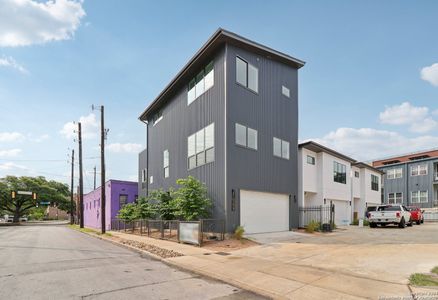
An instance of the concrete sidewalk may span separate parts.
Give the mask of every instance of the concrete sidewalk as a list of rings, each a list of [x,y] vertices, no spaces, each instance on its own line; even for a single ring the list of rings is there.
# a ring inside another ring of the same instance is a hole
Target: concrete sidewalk
[[[379,269],[372,266],[373,255],[394,255],[401,248],[388,245],[389,249],[373,252],[367,259],[362,245],[325,245],[286,243],[274,243],[267,245],[262,245],[230,252],[216,252],[193,246],[112,231],[113,236],[125,239],[138,241],[180,253],[184,256],[162,259],[168,263],[193,272],[226,282],[235,286],[266,296],[277,299],[375,299],[386,296],[396,296],[411,297],[411,292],[404,276],[395,276],[390,272],[379,274]],[[415,256],[415,248],[405,250],[404,255]],[[426,251],[436,251],[432,256],[438,256],[438,249],[435,245],[428,245],[435,248]],[[400,263],[396,258],[395,263]]]

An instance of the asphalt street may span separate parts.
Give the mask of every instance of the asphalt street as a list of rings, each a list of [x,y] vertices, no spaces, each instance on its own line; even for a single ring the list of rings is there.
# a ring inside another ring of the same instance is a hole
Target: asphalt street
[[[175,269],[149,257],[71,229],[63,225],[40,226],[0,226],[0,299],[250,299],[262,299],[255,295],[226,284],[215,281]]]

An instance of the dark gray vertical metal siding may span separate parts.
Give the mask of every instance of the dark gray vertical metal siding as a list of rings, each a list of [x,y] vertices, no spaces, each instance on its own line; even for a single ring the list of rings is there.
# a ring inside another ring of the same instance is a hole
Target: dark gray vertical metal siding
[[[427,190],[429,203],[415,203],[414,205],[426,208],[433,207],[434,197],[434,183],[433,185],[434,177],[434,163],[438,163],[438,159],[429,159],[431,160],[418,161],[395,165],[391,165],[378,168],[386,173],[390,169],[402,167],[403,169],[403,177],[395,179],[387,179],[387,174],[383,175],[384,181],[384,202],[388,204],[388,194],[390,193],[403,192],[403,203],[407,205],[411,204],[411,191]],[[411,176],[411,167],[416,166],[422,164],[428,164],[428,174],[419,176]]]
[[[227,59],[227,172],[228,230],[232,230],[240,223],[239,210],[240,203],[236,203],[236,211],[231,211],[231,189],[237,190],[235,195],[239,195],[239,190],[244,189],[275,193],[291,194],[290,225],[293,229],[298,226],[298,205],[296,199],[298,191],[298,170],[297,166],[298,134],[298,70],[269,59],[232,46],[228,44]],[[259,84],[259,90],[257,94],[241,86],[236,83],[235,64],[236,56],[240,56],[251,64],[258,68]],[[235,141],[235,122],[258,130],[258,150],[256,151],[236,146]],[[273,136],[290,142],[290,159],[288,160],[273,156]],[[282,84],[290,89],[290,98],[285,97],[282,93]]]
[[[143,188],[142,176],[141,174],[142,170],[147,168],[147,149],[144,149],[143,151],[139,153],[138,159],[138,195],[141,197],[143,197],[147,195],[147,187]]]
[[[214,63],[214,86],[207,91],[188,106],[187,101],[187,85],[183,88],[162,108],[164,118],[154,126],[149,122],[149,135],[148,140],[150,141],[148,158],[149,162],[148,176],[153,176],[153,183],[149,185],[149,191],[160,188],[167,189],[171,187],[177,187],[176,180],[191,175],[199,179],[207,185],[209,194],[214,203],[213,217],[225,219],[224,202],[224,186],[225,182],[224,167],[225,163],[224,156],[224,73],[224,46],[212,59]],[[187,137],[214,122],[215,124],[215,161],[188,171],[187,162]],[[164,178],[163,161],[163,152],[166,148],[169,152],[170,178]],[[206,61],[205,65],[210,62]]]

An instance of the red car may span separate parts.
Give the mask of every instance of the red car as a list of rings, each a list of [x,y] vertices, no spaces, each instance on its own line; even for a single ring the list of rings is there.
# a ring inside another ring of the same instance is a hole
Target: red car
[[[418,207],[412,206],[408,207],[408,208],[411,214],[411,218],[412,222],[414,222],[418,225],[420,225],[422,223],[424,223],[423,211]]]

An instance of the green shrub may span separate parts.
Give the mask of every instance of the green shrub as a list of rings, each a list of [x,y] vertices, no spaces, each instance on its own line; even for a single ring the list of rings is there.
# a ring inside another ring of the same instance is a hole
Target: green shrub
[[[320,227],[320,223],[316,221],[310,221],[306,228],[305,227],[306,232],[311,233],[316,232],[314,231],[319,231]]]
[[[175,220],[175,208],[174,206],[175,202],[173,201],[175,193],[172,188],[168,191],[167,191],[160,189],[151,192],[148,198],[150,203],[154,204],[154,211],[160,219],[165,220]]]
[[[438,266],[436,267],[435,267],[430,271],[433,273],[438,275]]]
[[[155,217],[157,213],[157,205],[154,203],[148,198],[146,198],[142,197],[138,199],[136,203],[131,204],[136,205],[137,209],[137,219],[146,219],[155,218]]]
[[[237,240],[241,240],[243,237],[243,235],[245,231],[243,226],[239,226],[235,229],[234,236]]]
[[[187,221],[198,220],[202,218],[208,218],[211,213],[212,202],[207,195],[207,189],[205,185],[194,177],[190,176],[184,179],[178,179],[176,183],[181,186],[174,194],[174,197],[172,201],[172,205],[175,210],[175,216],[179,217]]]
[[[422,286],[438,286],[438,279],[431,276],[431,275],[416,273],[417,274],[412,274],[409,279],[411,285]]]
[[[130,203],[125,205],[119,210],[118,215],[117,217],[125,221],[132,221],[140,218],[140,212],[139,207],[137,203]]]

